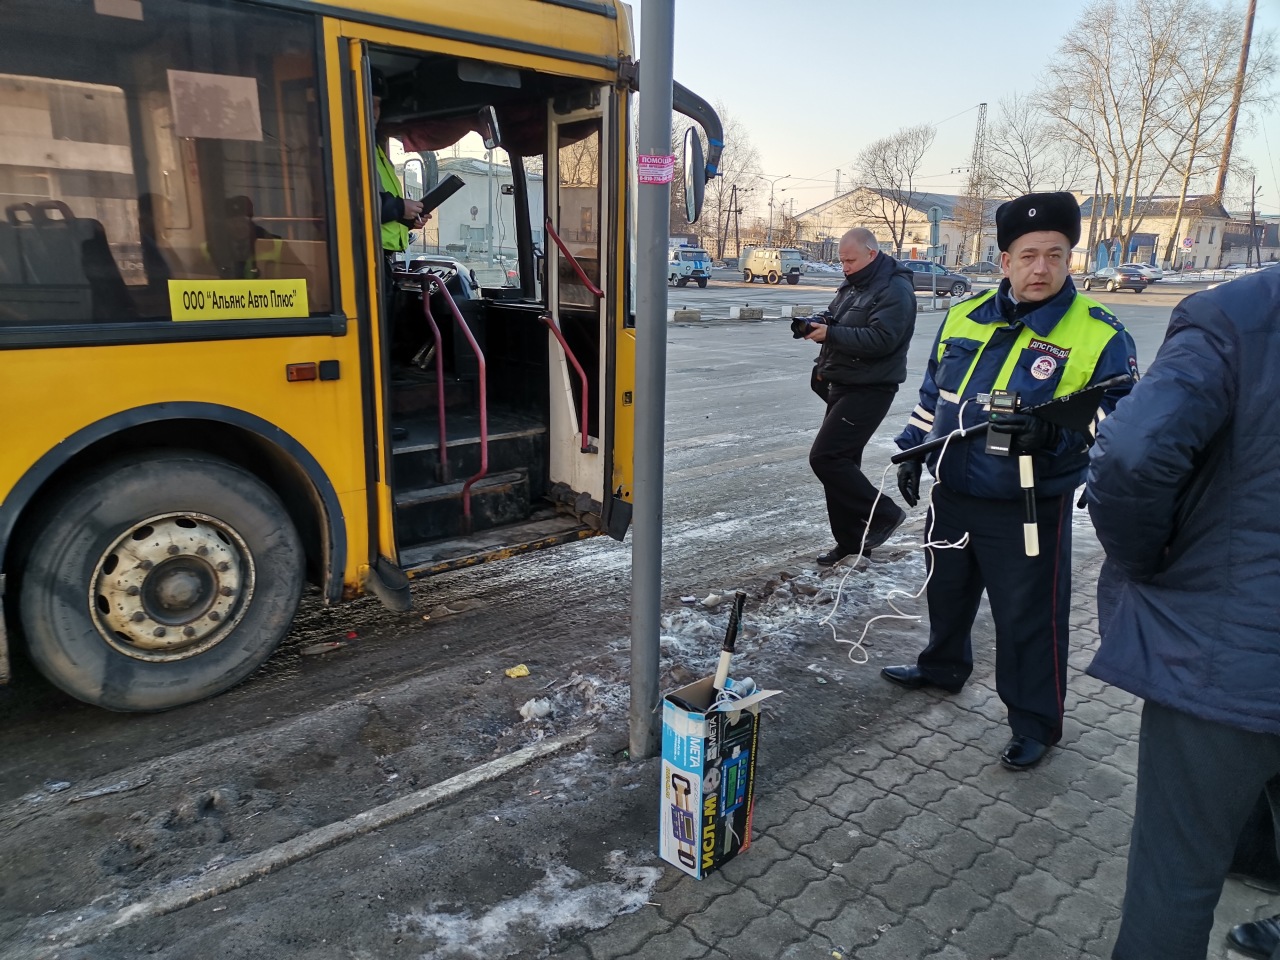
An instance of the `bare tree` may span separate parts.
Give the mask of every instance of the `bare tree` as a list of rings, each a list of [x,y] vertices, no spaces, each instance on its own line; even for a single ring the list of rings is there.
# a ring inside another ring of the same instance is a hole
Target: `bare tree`
[[[1106,208],[1110,236],[1126,251],[1130,237],[1141,221],[1144,208],[1138,198],[1157,191],[1171,169],[1171,162],[1157,149],[1156,140],[1167,131],[1162,117],[1173,82],[1172,66],[1201,12],[1198,0],[1095,0],[1084,11],[1059,48],[1044,91],[1036,99],[1036,105],[1054,119],[1061,134],[1089,156],[1100,171],[1105,190],[1116,202]]]
[[[1063,138],[1053,123],[1044,117],[1032,97],[1016,93],[998,102],[998,117],[988,136],[987,173],[992,195],[1014,197],[1029,193],[1078,189],[1093,172],[1089,157],[1074,144]]]
[[[1174,83],[1167,120],[1169,135],[1159,143],[1179,181],[1173,227],[1161,259],[1166,267],[1172,262],[1191,185],[1210,174],[1234,125],[1233,116],[1242,107],[1246,110],[1263,99],[1262,90],[1276,71],[1273,34],[1260,35],[1253,44],[1253,56],[1243,77],[1238,76],[1236,59],[1242,45],[1244,23],[1234,5],[1213,13],[1207,6],[1174,65]],[[1220,169],[1219,181],[1226,179]]]
[[[721,100],[714,107],[722,123],[724,147],[718,167],[718,175],[706,184],[702,214],[696,225],[690,225],[686,219],[683,179],[683,146],[685,130],[692,124],[682,116],[673,123],[671,149],[676,158],[675,178],[671,189],[671,217],[672,233],[698,232],[705,246],[712,248],[716,258],[723,258],[728,235],[732,228],[733,207],[742,208],[744,199],[760,171],[759,155],[744,124],[731,114]]]
[[[890,136],[873,142],[860,152],[854,162],[864,188],[850,194],[841,212],[847,219],[885,225],[891,235],[897,256],[901,256],[907,225],[912,216],[915,200],[924,192],[917,189],[915,183],[924,156],[932,144],[936,134],[935,127],[923,124],[905,128]]]
[[[746,126],[728,110],[722,101],[716,101],[715,108],[723,127],[725,148],[721,156],[718,176],[707,184],[703,217],[705,233],[709,226],[715,238],[715,254],[717,258],[723,258],[734,212],[733,207],[742,207],[745,195],[761,171],[759,154],[748,133]]]

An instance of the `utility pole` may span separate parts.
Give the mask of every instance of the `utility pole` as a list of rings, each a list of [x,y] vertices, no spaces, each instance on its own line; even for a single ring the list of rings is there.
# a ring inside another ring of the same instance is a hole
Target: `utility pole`
[[[1258,260],[1258,265],[1261,266],[1261,254],[1256,222],[1256,198],[1259,191],[1256,185],[1256,176],[1251,178],[1250,217],[1250,234],[1246,257],[1246,266],[1252,266],[1255,247],[1257,248]]]
[[[980,259],[983,228],[985,216],[986,183],[985,166],[985,151],[987,103],[980,103],[971,158],[967,193],[973,206],[972,215],[974,230],[974,252],[970,262],[975,262]]]
[[[832,197],[837,198],[840,196],[840,191],[841,169],[836,169],[835,191]]]
[[[1244,83],[1246,78],[1252,31],[1256,9],[1256,0],[1249,0],[1244,24],[1242,47],[1231,105],[1224,134],[1224,144],[1213,195],[1220,203],[1224,197],[1238,115],[1242,100]]]
[[[630,757],[637,761],[656,755],[660,747],[659,674],[662,573],[662,538],[667,325],[666,247],[669,235],[671,179],[663,183],[640,183],[637,207],[637,279],[636,388],[633,513],[630,710]],[[644,0],[641,43],[643,66],[640,75],[639,155],[665,158],[674,170],[671,143],[673,88],[674,0]]]
[[[763,177],[758,177],[769,182],[771,187],[769,203],[769,219],[765,245],[767,247],[773,246],[773,237],[772,233],[774,201],[774,189],[777,183],[790,177],[790,175],[784,175],[779,177],[771,179]]]
[[[740,215],[742,211],[741,206],[735,203],[733,208],[734,222],[735,250],[735,256],[741,258],[740,225]]]

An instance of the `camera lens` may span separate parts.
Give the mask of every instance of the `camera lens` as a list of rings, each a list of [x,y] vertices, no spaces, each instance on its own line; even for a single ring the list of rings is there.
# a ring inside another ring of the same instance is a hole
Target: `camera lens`
[[[792,320],[790,325],[794,339],[799,339],[804,338],[808,331],[810,326],[810,322],[809,318],[800,317]]]

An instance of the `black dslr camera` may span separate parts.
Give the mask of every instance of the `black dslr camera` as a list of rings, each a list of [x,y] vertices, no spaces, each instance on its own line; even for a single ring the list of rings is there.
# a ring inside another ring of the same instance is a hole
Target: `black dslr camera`
[[[813,329],[817,326],[828,324],[828,318],[824,315],[814,315],[816,316],[792,318],[790,326],[794,339],[802,339]]]

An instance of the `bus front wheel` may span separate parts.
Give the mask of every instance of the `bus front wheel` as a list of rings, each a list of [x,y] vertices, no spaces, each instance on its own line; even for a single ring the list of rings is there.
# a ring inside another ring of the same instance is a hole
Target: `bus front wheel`
[[[45,522],[35,529],[19,592],[21,621],[33,663],[55,685],[78,700],[116,711],[159,711],[218,694],[241,681],[266,660],[289,629],[301,596],[305,555],[297,532],[278,496],[253,475],[228,462],[203,455],[167,452],[113,463],[87,475],[46,507]]]

